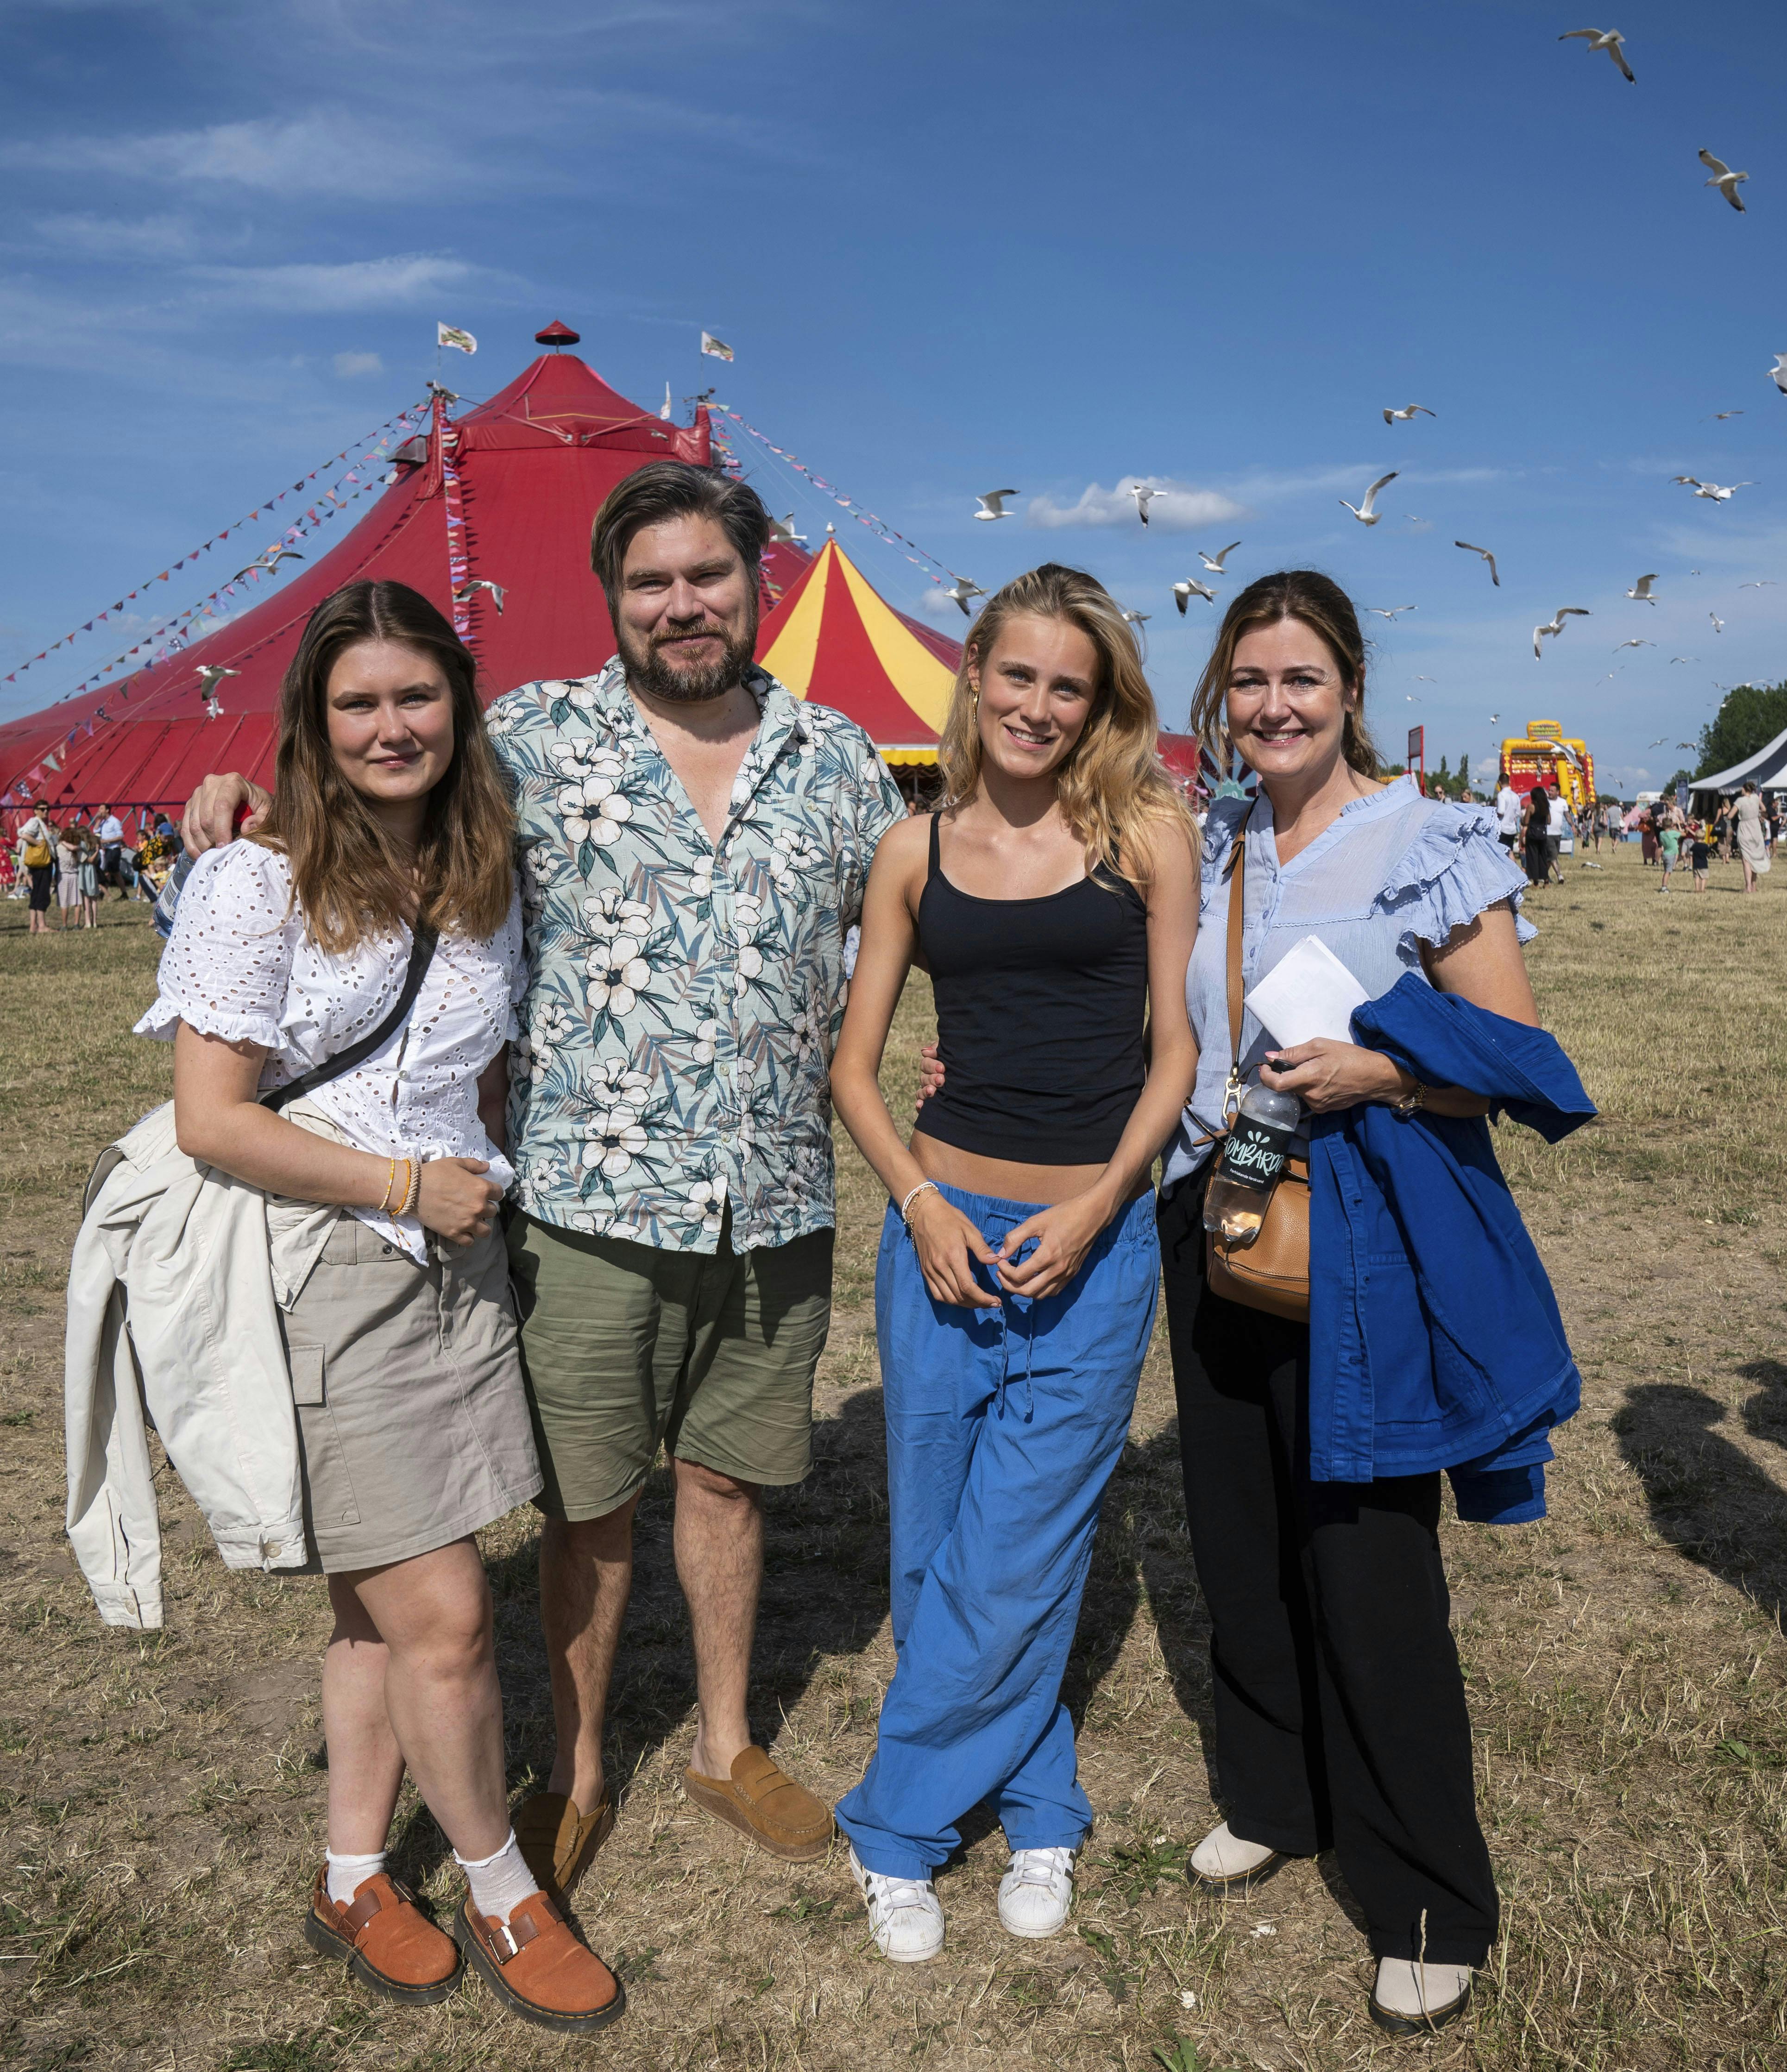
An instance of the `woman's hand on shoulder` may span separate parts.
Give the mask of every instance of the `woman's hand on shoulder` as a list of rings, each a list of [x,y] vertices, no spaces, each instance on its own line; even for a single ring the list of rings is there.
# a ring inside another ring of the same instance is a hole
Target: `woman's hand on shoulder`
[[[463,1247],[488,1234],[502,1190],[488,1178],[488,1162],[472,1158],[451,1157],[430,1160],[423,1164],[416,1213],[425,1227],[456,1247]]]
[[[911,1201],[908,1227],[927,1289],[935,1301],[953,1307],[998,1308],[1000,1298],[981,1287],[973,1271],[975,1262],[997,1268],[1000,1260],[970,1219],[935,1188],[926,1188]]]

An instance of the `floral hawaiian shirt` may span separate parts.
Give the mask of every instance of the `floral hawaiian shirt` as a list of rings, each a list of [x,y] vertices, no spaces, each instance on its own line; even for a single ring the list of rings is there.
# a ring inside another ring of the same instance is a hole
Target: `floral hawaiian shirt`
[[[487,722],[515,792],[530,987],[520,1009],[525,1034],[513,1055],[509,1138],[522,1207],[541,1220],[677,1251],[714,1253],[729,1203],[738,1249],[784,1244],[834,1221],[828,1067],[846,995],[843,937],[859,916],[869,865],[881,835],[904,812],[899,791],[863,730],[838,713],[801,701],[761,671],[747,680],[761,710],[760,727],[733,784],[729,824],[712,843],[632,699],[618,657],[594,678],[529,684],[492,705]]]

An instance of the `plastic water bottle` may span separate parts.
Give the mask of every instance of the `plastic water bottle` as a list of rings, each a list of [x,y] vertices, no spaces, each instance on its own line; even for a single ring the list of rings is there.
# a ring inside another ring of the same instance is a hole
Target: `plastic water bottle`
[[[1257,1083],[1248,1088],[1228,1135],[1223,1141],[1217,1169],[1206,1190],[1202,1225],[1207,1232],[1219,1233],[1230,1246],[1246,1247],[1258,1235],[1274,1187],[1284,1170],[1303,1108],[1299,1100]]]

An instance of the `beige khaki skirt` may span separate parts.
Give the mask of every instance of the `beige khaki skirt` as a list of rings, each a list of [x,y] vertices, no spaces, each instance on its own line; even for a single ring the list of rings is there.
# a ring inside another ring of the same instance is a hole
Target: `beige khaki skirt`
[[[353,1215],[343,1212],[283,1322],[300,1437],[311,1560],[299,1573],[330,1573],[377,1567],[428,1552],[473,1532],[531,1498],[542,1486],[521,1374],[504,1246],[500,1229],[458,1252],[431,1240],[426,1267]]]

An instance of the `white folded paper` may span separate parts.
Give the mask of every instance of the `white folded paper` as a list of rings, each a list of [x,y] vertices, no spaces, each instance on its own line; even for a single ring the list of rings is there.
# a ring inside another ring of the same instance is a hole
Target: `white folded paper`
[[[1350,1024],[1352,1013],[1370,997],[1350,970],[1319,938],[1309,935],[1296,944],[1265,977],[1246,994],[1246,1005],[1272,1036],[1278,1048],[1289,1048],[1318,1038],[1352,1042]]]

